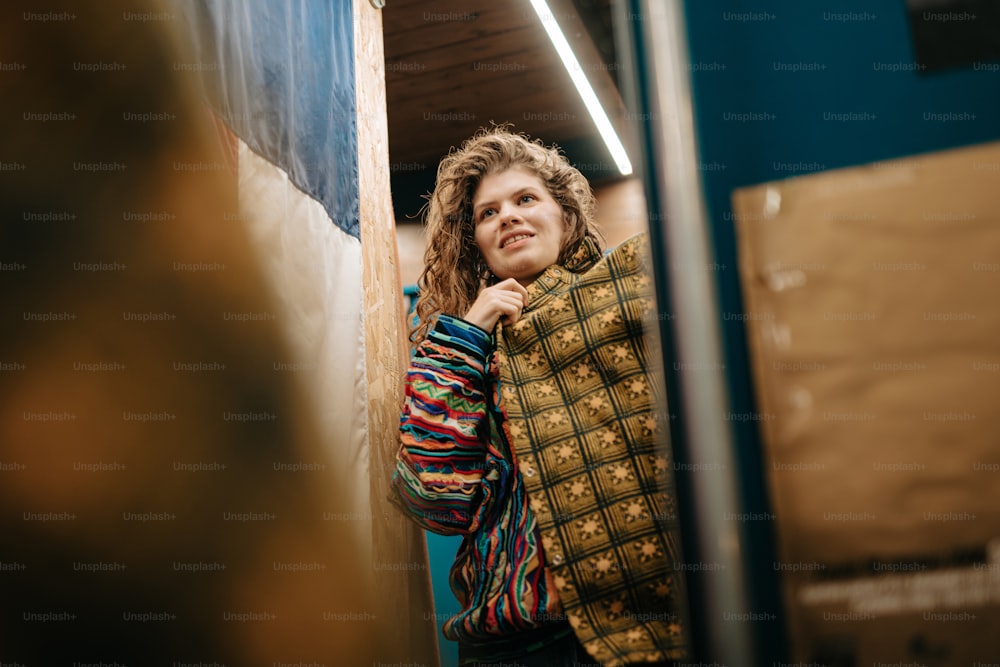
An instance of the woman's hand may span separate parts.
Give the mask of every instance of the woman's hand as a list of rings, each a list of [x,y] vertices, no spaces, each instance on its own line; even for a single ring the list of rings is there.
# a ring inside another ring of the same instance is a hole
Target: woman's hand
[[[483,289],[463,319],[489,332],[493,330],[498,320],[502,321],[504,325],[509,326],[515,324],[520,317],[522,310],[528,303],[528,292],[515,278],[509,278],[496,284]]]

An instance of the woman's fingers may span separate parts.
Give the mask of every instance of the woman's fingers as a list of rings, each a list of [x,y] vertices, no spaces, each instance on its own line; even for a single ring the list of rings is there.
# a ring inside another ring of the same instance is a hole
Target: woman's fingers
[[[509,278],[493,286],[495,288],[500,288],[518,294],[522,297],[524,306],[527,306],[529,299],[527,289],[516,280],[513,278]]]
[[[517,322],[523,309],[526,305],[528,300],[527,290],[514,279],[508,279],[494,285],[483,289],[463,319],[487,331],[492,331],[496,324],[501,318],[505,325],[511,325]]]
[[[504,325],[510,326],[516,323],[520,317],[524,304],[522,296],[514,292],[507,292],[502,296],[503,300],[501,308],[501,320]]]

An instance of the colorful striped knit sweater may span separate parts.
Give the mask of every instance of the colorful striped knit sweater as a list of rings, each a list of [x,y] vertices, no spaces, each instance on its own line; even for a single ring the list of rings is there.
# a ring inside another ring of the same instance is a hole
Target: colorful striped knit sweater
[[[536,524],[528,508],[526,493],[504,435],[506,419],[498,402],[496,368],[490,335],[463,320],[442,315],[411,361],[406,384],[406,399],[401,425],[402,444],[393,481],[396,501],[426,529],[442,534],[466,535],[449,578],[463,611],[445,624],[445,635],[451,640],[478,641],[536,627],[547,619],[559,618],[558,598],[550,593],[553,588],[550,574],[543,568]]]
[[[686,633],[682,619],[676,517],[665,449],[666,434],[655,397],[656,378],[649,376],[642,322],[653,306],[644,265],[644,237],[636,237],[603,258],[588,241],[564,267],[552,266],[528,288],[530,301],[516,327],[499,327],[495,337],[460,319],[443,315],[417,349],[408,373],[397,468],[393,480],[394,500],[428,531],[466,536],[451,572],[451,585],[463,609],[445,624],[445,635],[452,640],[478,641],[536,627],[552,619],[567,619],[590,654],[609,665],[686,658]]]

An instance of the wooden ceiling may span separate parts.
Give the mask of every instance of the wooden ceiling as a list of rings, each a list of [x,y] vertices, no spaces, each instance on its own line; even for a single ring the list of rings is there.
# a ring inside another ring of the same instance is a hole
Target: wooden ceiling
[[[615,179],[616,170],[570,78],[528,0],[387,0],[383,12],[390,160],[397,220],[416,213],[424,201],[418,196],[432,188],[436,166],[441,157],[481,127],[494,123],[511,123],[516,130],[561,146],[569,158],[593,180]],[[626,114],[615,82],[620,68],[615,58],[609,0],[549,0],[553,18],[558,21],[615,125],[625,124]]]

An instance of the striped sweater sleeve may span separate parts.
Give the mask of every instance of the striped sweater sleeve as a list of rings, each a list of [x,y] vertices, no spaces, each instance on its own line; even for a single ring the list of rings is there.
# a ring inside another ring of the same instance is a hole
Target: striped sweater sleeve
[[[459,319],[441,315],[426,339],[417,348],[406,377],[404,406],[400,424],[401,444],[392,481],[392,500],[424,528],[440,534],[469,534],[477,529],[493,495],[491,485],[484,482],[489,431],[486,385],[487,361],[491,346],[490,336],[483,330]]]

